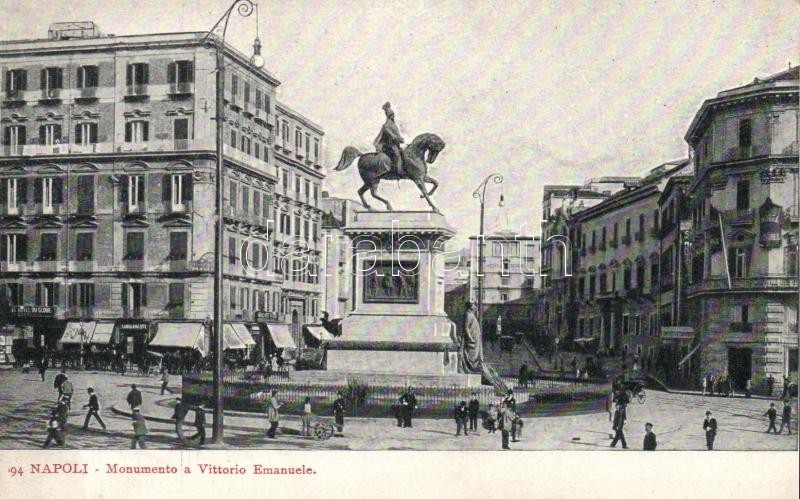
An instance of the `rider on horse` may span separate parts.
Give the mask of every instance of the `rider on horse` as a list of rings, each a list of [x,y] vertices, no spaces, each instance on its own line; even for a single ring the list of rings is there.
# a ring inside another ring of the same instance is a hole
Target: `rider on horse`
[[[400,146],[404,141],[394,120],[395,113],[391,108],[390,103],[386,102],[382,107],[386,115],[386,120],[374,142],[377,153],[383,152],[388,156],[391,162],[391,169],[395,172],[398,177],[404,175],[402,152]]]

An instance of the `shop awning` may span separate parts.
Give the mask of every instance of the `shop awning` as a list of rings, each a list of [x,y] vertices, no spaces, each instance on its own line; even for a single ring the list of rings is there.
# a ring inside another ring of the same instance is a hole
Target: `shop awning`
[[[224,324],[223,347],[226,350],[245,349],[246,346],[239,337],[234,329],[232,324],[226,323]]]
[[[98,322],[93,333],[89,343],[101,345],[107,345],[110,343],[114,329],[114,322]]]
[[[252,346],[256,345],[256,341],[254,340],[247,327],[242,323],[233,323],[232,325],[234,330],[244,345],[248,346]]]
[[[196,349],[205,354],[204,329],[203,325],[198,323],[160,322],[157,326],[157,331],[155,336],[148,346],[164,347],[185,348]]]
[[[320,341],[334,339],[334,336],[329,332],[322,326],[304,326],[304,330],[309,334],[315,338]]]
[[[291,334],[290,327],[288,324],[267,324],[270,335],[277,348],[288,348],[292,349],[297,348]]]
[[[93,321],[87,322],[68,322],[65,328],[65,330],[60,341],[63,344],[73,344],[88,343],[94,332],[97,323]],[[84,330],[83,339],[81,336],[81,330]]]

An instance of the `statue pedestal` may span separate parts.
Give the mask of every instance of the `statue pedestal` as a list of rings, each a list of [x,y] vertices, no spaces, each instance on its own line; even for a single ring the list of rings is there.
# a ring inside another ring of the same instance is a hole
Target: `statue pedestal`
[[[444,311],[444,243],[455,233],[441,214],[429,212],[357,212],[353,222],[344,230],[353,242],[350,270],[355,276],[355,306],[353,312],[341,321],[341,336],[326,342],[328,373],[372,374],[383,382],[396,377],[397,384],[406,384],[411,378],[446,380],[446,384],[469,386],[480,385],[480,376],[459,374],[455,327]]]

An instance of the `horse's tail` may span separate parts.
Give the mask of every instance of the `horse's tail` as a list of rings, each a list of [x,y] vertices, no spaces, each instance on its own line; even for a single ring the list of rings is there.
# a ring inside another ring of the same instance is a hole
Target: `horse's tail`
[[[352,146],[346,146],[343,151],[340,160],[338,164],[334,169],[336,171],[341,171],[349,167],[352,162],[358,157],[362,155],[362,154],[359,150]]]

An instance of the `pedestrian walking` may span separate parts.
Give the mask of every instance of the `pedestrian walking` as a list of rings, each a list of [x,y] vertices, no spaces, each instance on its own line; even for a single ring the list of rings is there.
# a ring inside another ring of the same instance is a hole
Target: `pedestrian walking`
[[[146,425],[144,416],[140,413],[140,409],[137,407],[132,410],[132,419],[133,435],[130,448],[135,450],[137,445],[142,449],[146,449],[145,438],[148,432]]]
[[[141,407],[143,401],[141,393],[137,388],[137,384],[132,384],[131,389],[128,394],[126,400],[132,410]]]
[[[508,389],[507,393],[503,400],[503,404],[504,404],[513,411],[517,410],[516,409],[516,402],[514,394],[513,389]]]
[[[183,425],[185,418],[188,413],[189,409],[188,405],[182,402],[182,400],[179,396],[176,400],[176,404],[174,410],[173,416],[172,417],[175,421],[175,430],[179,441],[183,442],[185,438],[183,431]]]
[[[401,398],[401,403],[403,419],[403,428],[412,428],[412,423],[413,413],[417,406],[417,400],[410,386]]]
[[[63,394],[62,388],[62,384],[67,378],[65,371],[63,368],[60,373],[56,375],[55,380],[54,378],[53,386],[58,392],[57,402],[60,401]]]
[[[519,415],[512,411],[513,415],[512,426],[512,433],[511,431],[512,442],[518,442],[520,437],[522,436],[522,429],[524,424],[522,420]]]
[[[701,381],[702,385],[702,396],[706,396],[707,386],[708,381],[707,376],[703,376]]]
[[[86,415],[83,427],[84,430],[88,430],[89,423],[92,416],[98,421],[104,431],[106,430],[106,426],[99,414],[100,406],[98,397],[93,388],[89,387],[87,390],[89,397],[89,402],[82,408],[88,408],[89,410]]]
[[[767,396],[771,398],[773,395],[774,384],[775,382],[773,375],[770,373],[768,376],[766,381],[767,385]]]
[[[163,397],[165,390],[171,394],[175,393],[168,387],[169,383],[169,373],[167,368],[163,368],[161,376],[161,389],[160,393]]]
[[[764,414],[764,416],[767,416],[769,420],[769,425],[766,433],[769,433],[771,429],[775,434],[779,433],[776,427],[777,411],[774,403],[770,403],[770,407]]]
[[[311,422],[312,416],[311,401],[310,397],[306,397],[304,403],[302,417],[301,415],[302,427],[301,434],[307,436],[311,437]]]
[[[477,392],[473,392],[467,408],[469,421],[469,430],[478,433],[478,418],[480,410],[480,404]]]
[[[61,391],[61,397],[66,403],[68,409],[71,409],[71,400],[74,394],[74,386],[71,380],[65,375],[64,380],[60,385]]]
[[[498,414],[498,409],[494,404],[490,404],[487,413],[486,419],[486,423],[487,433],[495,433],[497,428]]]
[[[716,419],[712,417],[711,411],[708,411],[705,413],[706,417],[703,423],[703,428],[705,432],[707,449],[709,450],[713,450],[714,443],[718,427]]]
[[[48,448],[53,440],[55,440],[59,447],[64,447],[65,443],[63,433],[60,427],[57,410],[53,409],[47,424],[47,436],[42,448]]]
[[[791,427],[790,423],[791,415],[791,402],[788,397],[784,399],[784,404],[782,414],[782,420],[780,430],[779,428],[778,433],[782,433],[784,426],[786,427],[789,435],[791,435]]]
[[[747,398],[751,398],[752,382],[751,378],[749,377],[748,377],[745,383],[745,397]]]
[[[467,423],[468,417],[468,410],[466,401],[461,401],[460,404],[455,407],[454,412],[454,418],[456,422],[457,427],[456,436],[460,435],[463,428],[464,436],[468,435]]]
[[[195,424],[197,433],[189,438],[190,440],[199,439],[199,446],[202,447],[205,442],[206,433],[205,429],[206,421],[206,414],[204,405],[202,403],[194,408],[195,414]]]
[[[623,449],[627,449],[627,445],[623,431],[626,420],[626,408],[624,404],[618,404],[615,411],[612,427],[615,433],[610,446],[615,449],[617,442],[621,441]]]
[[[65,439],[66,437],[69,410],[67,398],[63,398],[57,405],[56,410],[56,415],[59,423],[59,427]]]
[[[337,430],[339,436],[342,436],[344,424],[345,403],[341,390],[337,394],[337,399],[334,401],[333,406],[334,419]]]
[[[643,441],[643,451],[655,451],[657,446],[657,441],[655,433],[652,431],[653,425],[648,422],[645,425],[645,435]]]
[[[501,431],[501,437],[502,449],[506,450],[510,450],[509,439],[510,430],[513,424],[513,412],[503,403],[499,412],[499,428]]]
[[[784,375],[783,380],[782,393],[780,397],[782,399],[786,399],[789,395],[790,382],[790,378],[788,375]]]
[[[277,399],[277,390],[273,390],[267,407],[267,415],[270,426],[267,432],[268,438],[275,439],[279,421],[279,411],[280,405]]]
[[[528,387],[528,368],[527,364],[523,362],[519,370],[518,378],[518,382],[519,386],[524,387]]]
[[[735,393],[733,384],[732,380],[730,376],[728,376],[726,380],[727,384],[727,388],[726,386],[728,396],[733,397],[735,397]]]
[[[44,356],[39,360],[38,365],[38,372],[41,378],[42,383],[43,382],[45,381],[46,371],[48,367],[47,359]]]

